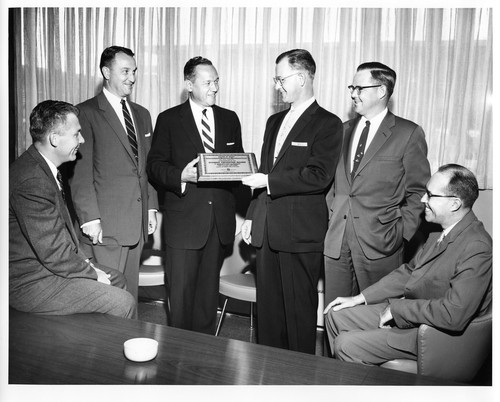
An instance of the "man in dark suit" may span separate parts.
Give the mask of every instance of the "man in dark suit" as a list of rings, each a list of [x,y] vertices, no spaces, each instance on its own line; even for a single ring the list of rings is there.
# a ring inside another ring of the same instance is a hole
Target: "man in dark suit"
[[[216,325],[220,269],[223,262],[226,246],[233,243],[235,232],[235,201],[233,193],[234,183],[226,182],[197,182],[197,171],[198,153],[243,153],[240,121],[234,112],[214,105],[219,87],[219,77],[216,69],[209,60],[201,57],[194,57],[187,62],[184,68],[184,79],[189,98],[186,102],[163,112],[159,115],[156,123],[151,150],[148,159],[148,172],[151,179],[165,191],[165,213],[164,217],[165,239],[167,247],[166,256],[172,326],[195,331],[214,334]]]
[[[472,211],[472,207],[478,196],[478,184],[472,172],[461,166],[452,164],[443,166],[429,180],[426,191],[421,201],[425,207],[425,220],[441,225],[443,232],[431,234],[425,245],[408,264],[404,264],[356,296],[347,298],[339,297],[327,306],[326,324],[332,352],[337,359],[368,364],[380,364],[390,360],[401,358],[417,360],[417,333],[420,324],[426,324],[442,330],[457,332],[464,330],[472,319],[488,312],[491,307],[492,295],[492,240]],[[368,305],[353,307],[360,304]]]
[[[314,60],[307,50],[297,49],[282,53],[276,60],[276,89],[280,91],[284,102],[290,103],[291,108],[273,115],[267,121],[262,149],[259,173],[243,178],[243,184],[255,189],[242,230],[243,240],[257,247],[257,276],[258,342],[266,345],[315,354],[318,297],[317,286],[323,264],[323,241],[327,226],[326,191],[332,180],[340,151],[342,138],[342,124],[339,118],[319,106],[314,97],[313,82],[316,68]]]
[[[63,163],[75,160],[79,147],[84,141],[81,135],[77,108],[65,102],[47,100],[36,106],[30,115],[30,132],[34,143],[9,168],[9,305],[20,311],[44,314],[60,315],[97,312],[130,318],[136,317],[136,304],[130,293],[126,291],[125,279],[120,272],[89,261],[81,250],[65,202],[65,198],[58,168]]]
[[[158,203],[156,191],[148,182],[146,170],[146,160],[150,145],[152,129],[151,117],[148,111],[141,106],[127,100],[135,83],[136,65],[133,52],[126,48],[113,46],[104,50],[101,57],[100,67],[104,80],[104,87],[101,93],[79,105],[82,132],[85,142],[80,148],[81,159],[77,160],[74,170],[74,175],[70,182],[74,208],[81,228],[80,239],[85,252],[96,261],[102,264],[115,267],[125,275],[129,290],[137,300],[138,284],[138,274],[142,249],[147,236],[155,231]]]
[[[327,202],[330,210],[329,225],[325,240],[325,305],[339,296],[353,296],[403,264],[404,240],[410,241],[418,228],[423,207],[419,200],[425,192],[425,184],[431,175],[427,155],[427,146],[422,128],[414,123],[396,116],[388,110],[388,103],[394,89],[396,74],[392,69],[378,62],[360,64],[349,88],[354,110],[359,116],[345,123],[343,146],[340,160],[336,170],[334,183],[327,196]]]

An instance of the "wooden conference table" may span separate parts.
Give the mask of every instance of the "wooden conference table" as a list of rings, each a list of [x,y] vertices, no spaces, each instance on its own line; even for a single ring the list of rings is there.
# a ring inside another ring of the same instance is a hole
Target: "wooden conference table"
[[[165,384],[204,385],[258,384],[377,385],[453,385],[446,381],[375,367],[369,367],[250,343],[202,334],[135,320],[129,320],[101,314],[83,314],[68,316],[40,316],[10,310],[9,351],[9,384]],[[159,343],[158,356],[150,362],[138,363],[127,360],[123,353],[123,342],[133,337],[148,337],[156,339]]]

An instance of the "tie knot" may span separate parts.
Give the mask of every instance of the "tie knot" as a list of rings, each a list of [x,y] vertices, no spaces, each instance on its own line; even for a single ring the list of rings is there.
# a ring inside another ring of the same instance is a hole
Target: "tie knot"
[[[121,99],[121,103],[123,107],[124,105],[125,107],[126,103],[125,99]]]
[[[206,107],[205,109],[203,109],[202,113],[206,118],[207,114],[206,116],[207,111]]]
[[[370,123],[371,124],[369,120],[367,120],[366,123],[366,127],[370,127]]]

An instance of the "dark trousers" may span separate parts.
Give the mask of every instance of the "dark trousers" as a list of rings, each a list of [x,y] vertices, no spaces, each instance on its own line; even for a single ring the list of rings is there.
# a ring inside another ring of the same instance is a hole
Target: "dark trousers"
[[[291,253],[281,252],[270,249],[266,232],[263,246],[257,250],[257,337],[260,344],[303,352],[315,355],[318,299],[317,286],[323,262],[323,256],[322,252],[300,253]]]
[[[220,242],[216,225],[213,224],[207,242],[203,248],[194,250],[173,248],[167,245],[166,256],[166,269],[169,288],[171,326],[210,334],[214,334],[216,325],[219,288],[219,281],[220,271],[224,258],[225,247]]]

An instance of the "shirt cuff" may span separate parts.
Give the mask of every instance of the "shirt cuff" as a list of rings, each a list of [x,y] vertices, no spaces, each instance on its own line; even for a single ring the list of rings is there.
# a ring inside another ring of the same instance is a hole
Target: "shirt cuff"
[[[81,225],[80,228],[81,228],[91,225],[89,224],[100,223],[100,219],[94,219],[96,220],[89,221]]]

